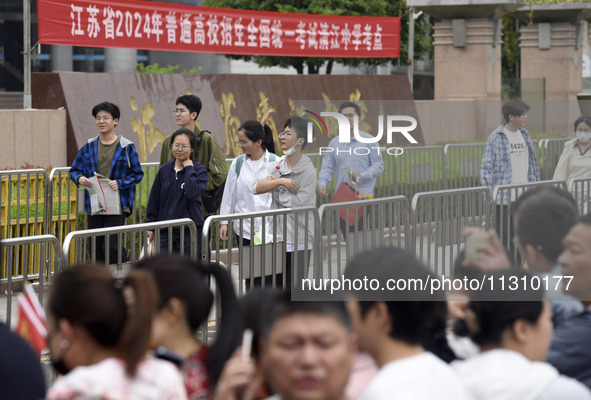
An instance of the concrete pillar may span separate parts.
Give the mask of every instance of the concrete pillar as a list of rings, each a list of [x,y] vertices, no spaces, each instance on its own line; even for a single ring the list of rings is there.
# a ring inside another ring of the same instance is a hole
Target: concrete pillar
[[[105,72],[126,73],[131,73],[136,70],[137,50],[135,49],[111,48],[105,48]]]
[[[51,71],[73,71],[73,50],[72,46],[52,45],[51,48]]]
[[[576,46],[578,23],[537,23],[521,27],[521,80],[536,79],[545,79],[545,100],[576,100],[576,95],[582,91],[582,46]]]
[[[501,92],[501,44],[500,35],[496,33],[496,22],[490,19],[456,19],[436,22],[434,28],[435,100],[463,99],[492,100],[500,100]]]

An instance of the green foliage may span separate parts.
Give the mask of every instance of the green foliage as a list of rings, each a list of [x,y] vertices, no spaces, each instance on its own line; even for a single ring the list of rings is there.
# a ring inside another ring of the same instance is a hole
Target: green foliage
[[[169,65],[165,67],[160,67],[158,63],[151,64],[145,65],[141,62],[137,64],[136,73],[158,73],[169,74],[174,73],[181,67],[178,65]],[[203,68],[200,66],[198,67],[193,67],[189,70],[183,69],[181,73],[186,74],[195,74],[201,72]]]
[[[299,74],[303,74],[306,66],[309,74],[317,74],[321,66],[327,63],[327,73],[329,73],[333,62],[338,62],[348,66],[358,66],[362,64],[373,66],[385,65],[389,60],[406,66],[408,58],[408,9],[404,0],[287,0],[280,2],[265,0],[261,1],[253,0],[205,0],[204,6],[266,11],[326,15],[355,16],[381,16],[386,17],[401,16],[401,54],[399,59],[373,58],[335,58],[260,56],[238,55],[227,55],[228,58],[249,61],[253,61],[262,67],[278,66],[284,68],[294,67]],[[427,18],[424,14],[415,20],[415,35],[414,50],[415,58],[422,58],[431,48],[432,44],[431,35],[432,27]]]

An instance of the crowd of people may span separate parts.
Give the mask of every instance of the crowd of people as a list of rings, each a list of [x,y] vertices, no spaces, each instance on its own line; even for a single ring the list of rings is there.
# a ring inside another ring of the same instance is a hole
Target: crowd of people
[[[306,275],[314,238],[305,216],[286,216],[276,231],[287,232],[286,269],[270,276],[259,276],[245,296],[238,298],[230,272],[216,263],[205,264],[190,255],[189,233],[180,229],[147,233],[150,241],[158,240],[160,253],[132,263],[131,272],[113,274],[106,266],[122,245],[112,240],[108,249],[97,238],[96,263],[63,270],[53,281],[47,304],[47,340],[53,366],[59,375],[47,391],[38,362],[22,342],[0,325],[1,348],[9,347],[16,365],[0,365],[0,382],[0,392],[10,393],[10,399],[79,399],[302,400],[461,399],[591,399],[591,214],[580,216],[576,201],[569,192],[552,186],[539,186],[512,200],[511,213],[503,209],[509,200],[501,197],[496,206],[513,228],[509,238],[467,227],[464,235],[486,235],[470,256],[458,254],[453,277],[479,280],[481,287],[424,292],[410,285],[394,291],[363,287],[346,289],[328,301],[292,301],[291,289]],[[255,120],[245,122],[238,130],[237,143],[244,152],[227,168],[213,135],[194,126],[202,106],[197,96],[179,96],[174,112],[180,128],[167,137],[148,203],[147,222],[189,217],[200,231],[205,217],[220,208],[223,215],[315,205],[316,193],[328,197],[327,187],[336,171],[337,187],[346,184],[371,192],[384,163],[378,152],[364,159],[362,169],[345,157],[325,157],[319,176],[303,150],[308,142],[307,122],[297,116],[288,119],[279,135],[283,157],[276,156],[271,128]],[[102,102],[92,110],[99,133],[81,149],[69,175],[75,183],[88,188],[95,173],[110,178],[109,187],[120,195],[121,214],[94,213],[92,194],[86,192],[85,207],[93,227],[121,225],[134,205],[135,185],[143,176],[133,143],[114,132],[120,116],[117,105]],[[502,106],[505,123],[491,133],[482,163],[481,181],[492,190],[498,185],[539,180],[539,168],[526,127],[528,106],[517,99]],[[343,278],[353,281],[397,282],[428,281],[434,274],[411,251],[395,248],[376,248],[354,256],[346,265]],[[591,119],[582,116],[575,123],[576,140],[567,142],[554,176],[566,180],[583,176],[591,164],[585,160],[591,137]],[[264,237],[262,218],[222,224],[218,234],[222,240],[235,240],[243,248]],[[359,119],[359,106],[346,101],[339,110],[351,120]],[[32,378],[27,386],[5,378],[24,373]],[[528,282],[511,291],[498,282]],[[517,250],[526,268],[509,256]],[[337,146],[362,146],[352,134],[351,142]],[[341,220],[341,232],[346,238],[350,228]]]

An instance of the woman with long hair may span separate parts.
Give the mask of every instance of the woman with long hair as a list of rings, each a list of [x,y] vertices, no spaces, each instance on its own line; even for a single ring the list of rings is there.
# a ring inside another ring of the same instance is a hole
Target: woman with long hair
[[[136,269],[151,273],[156,283],[160,297],[160,302],[154,320],[150,346],[159,356],[175,360],[180,364],[187,393],[189,399],[208,399],[220,375],[224,364],[238,346],[240,342],[242,326],[238,305],[231,277],[227,271],[217,264],[202,264],[180,255],[161,254],[156,256],[143,259],[136,264]],[[201,344],[197,339],[197,330],[206,322],[214,304],[214,296],[209,286],[210,276],[215,279],[221,307],[217,311],[220,323],[216,328],[218,333],[214,343],[211,347]]]
[[[146,356],[151,332],[152,318],[156,309],[158,296],[153,279],[146,273],[135,271],[124,277],[114,277],[107,268],[90,265],[67,269],[57,276],[52,286],[47,313],[48,319],[48,345],[51,351],[51,359],[56,371],[64,376],[56,381],[48,395],[48,399],[121,399],[128,398],[149,400],[174,399],[186,399],[181,377],[174,365],[165,361]]]

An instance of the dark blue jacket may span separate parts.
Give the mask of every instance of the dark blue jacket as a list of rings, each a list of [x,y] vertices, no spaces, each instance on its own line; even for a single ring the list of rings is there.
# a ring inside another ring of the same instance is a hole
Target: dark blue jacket
[[[141,165],[136,149],[131,141],[121,136],[119,143],[114,153],[111,168],[109,179],[116,180],[118,184],[122,210],[126,208],[133,209],[135,201],[135,189],[137,184],[141,182],[144,174]],[[69,176],[71,181],[78,185],[78,179],[82,176],[89,178],[93,176],[95,172],[98,172],[98,145],[99,135],[87,142],[78,153],[71,167]],[[89,192],[85,190],[85,209],[87,213],[91,212]]]
[[[591,389],[591,311],[587,310],[580,312],[574,312],[570,310],[565,310],[559,306],[553,305],[553,321],[555,325],[551,346],[547,356],[547,361],[556,368],[562,374],[576,379]]]
[[[153,222],[183,218],[191,218],[198,228],[203,226],[204,220],[201,209],[201,196],[206,187],[208,180],[208,175],[205,167],[195,161],[193,167],[186,167],[177,173],[174,170],[175,159],[165,163],[160,169],[159,169],[152,186],[148,202],[146,222]],[[160,234],[167,234],[167,230],[163,229]],[[178,229],[174,232],[180,232]]]

